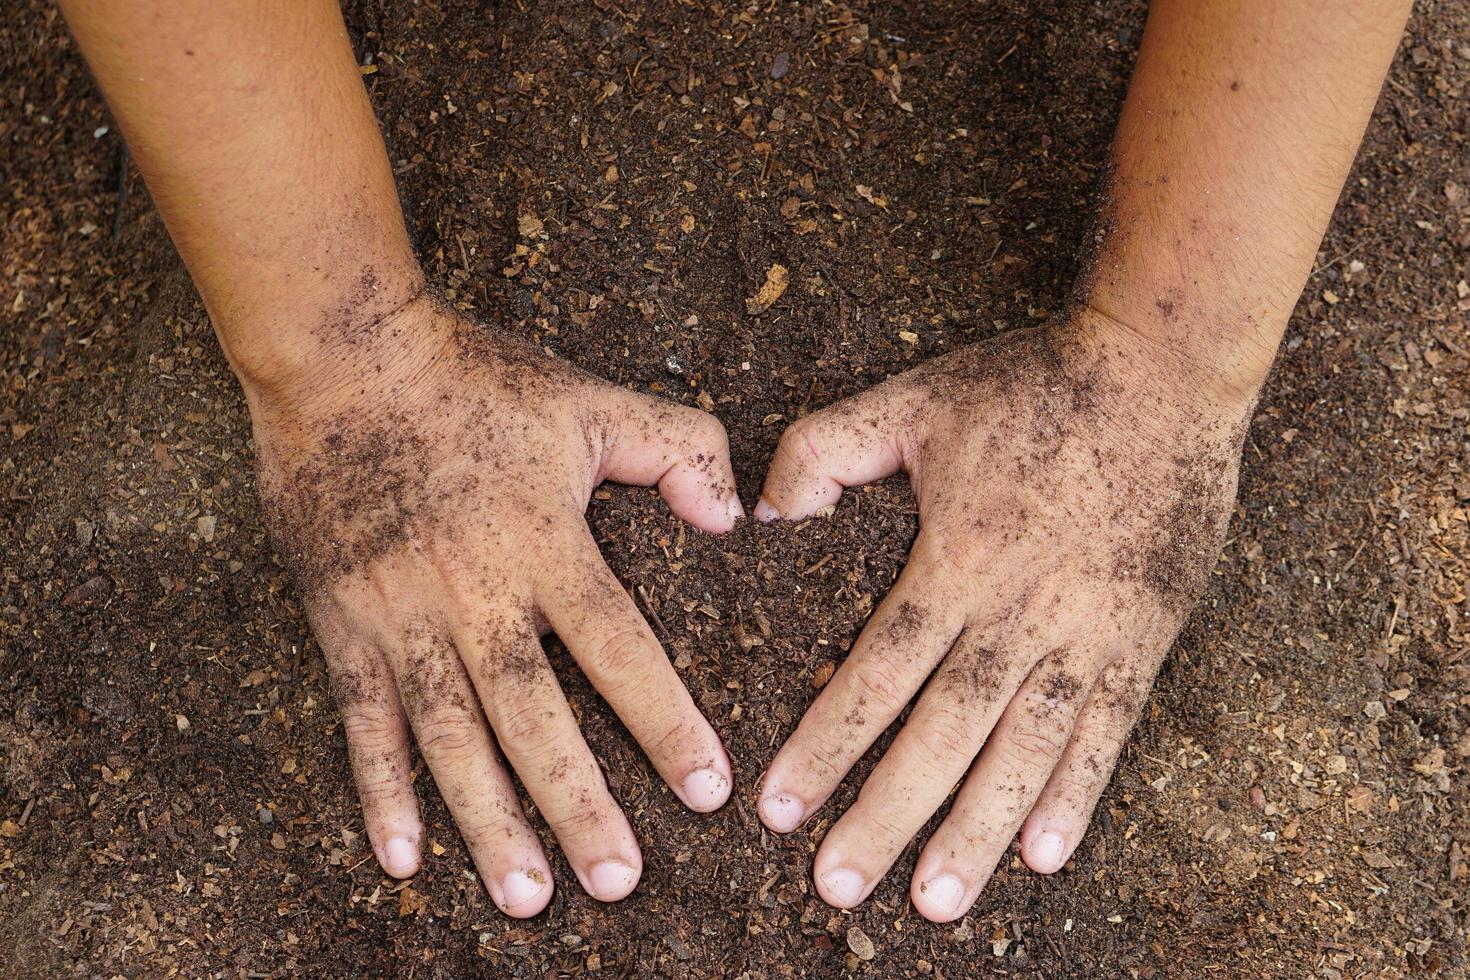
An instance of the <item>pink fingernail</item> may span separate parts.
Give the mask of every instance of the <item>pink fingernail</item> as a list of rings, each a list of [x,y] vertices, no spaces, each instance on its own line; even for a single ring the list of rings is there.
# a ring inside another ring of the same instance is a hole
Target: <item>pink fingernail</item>
[[[844,868],[839,868],[824,873],[820,876],[830,903],[843,908],[850,908],[860,903],[866,891],[866,881],[858,872]]]
[[[942,917],[951,918],[957,915],[966,891],[962,882],[952,874],[942,874],[925,881],[920,887],[921,900],[931,914]]]
[[[727,509],[732,522],[737,522],[745,517],[745,512],[738,496],[732,495],[727,499]]]
[[[618,860],[607,860],[594,865],[588,873],[589,890],[594,897],[603,901],[615,901],[624,897],[632,891],[637,881],[637,873],[628,865]]]
[[[756,520],[764,523],[768,523],[779,519],[782,515],[763,498],[760,498],[755,506],[753,514]]]
[[[1051,873],[1061,868],[1065,859],[1065,843],[1062,837],[1055,832],[1047,831],[1037,835],[1030,848],[1030,854],[1036,871],[1043,873]]]
[[[383,847],[383,856],[384,870],[394,877],[402,879],[410,877],[416,872],[419,859],[418,847],[414,841],[404,837],[391,837]]]
[[[778,793],[763,797],[758,806],[760,814],[767,827],[779,833],[786,833],[796,829],[804,819],[805,813],[804,806],[796,799],[788,794]]]
[[[685,778],[682,787],[684,800],[689,807],[699,812],[706,812],[716,809],[726,801],[730,792],[730,779],[713,769],[703,768],[692,772]]]
[[[542,869],[531,869],[527,871],[514,871],[507,875],[502,883],[503,911],[512,914],[530,905],[550,887],[550,878]]]

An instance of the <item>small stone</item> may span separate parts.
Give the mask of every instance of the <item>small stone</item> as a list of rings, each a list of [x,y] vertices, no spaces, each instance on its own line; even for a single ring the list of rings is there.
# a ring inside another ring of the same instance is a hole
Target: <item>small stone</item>
[[[93,522],[79,518],[74,521],[75,535],[78,544],[83,547],[88,546],[94,539],[98,526]]]
[[[784,50],[776,54],[772,62],[769,72],[770,78],[774,80],[779,80],[785,77],[789,73],[791,65],[791,58],[790,53]]]
[[[850,950],[858,959],[865,962],[874,959],[876,952],[873,942],[859,926],[851,926],[847,932],[847,943]]]

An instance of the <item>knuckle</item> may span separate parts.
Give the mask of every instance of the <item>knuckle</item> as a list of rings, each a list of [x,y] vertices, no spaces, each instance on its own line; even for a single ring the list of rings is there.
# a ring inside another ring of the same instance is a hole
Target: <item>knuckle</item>
[[[534,699],[512,705],[502,712],[496,726],[496,734],[507,749],[522,755],[540,755],[554,740],[552,721],[555,713]]]
[[[691,754],[685,750],[699,748],[704,741],[703,734],[695,725],[679,720],[662,726],[644,745],[646,753],[651,757],[667,757]]]
[[[588,801],[580,802],[556,814],[546,813],[547,819],[558,839],[569,840],[605,838],[615,822],[610,808]]]
[[[613,630],[599,639],[592,653],[590,666],[597,676],[605,681],[618,678],[629,673],[647,657],[647,642],[642,630],[631,626]]]
[[[1026,768],[1034,768],[1044,764],[1048,765],[1060,756],[1065,746],[1065,732],[1058,728],[1044,724],[1027,723],[1016,726],[1002,742],[1005,750],[1013,761]]]
[[[366,806],[374,804],[386,805],[408,797],[405,788],[404,772],[394,765],[386,766],[358,766],[354,769],[359,796]]]
[[[877,805],[865,807],[861,815],[854,814],[852,818],[854,825],[849,834],[849,839],[863,842],[862,846],[864,850],[881,852],[885,853],[898,850],[905,846],[913,836],[913,831],[892,819],[895,808],[891,806],[891,801],[876,801]]]
[[[876,702],[877,707],[895,715],[907,703],[909,695],[895,667],[884,658],[870,658],[854,666],[854,683],[864,696]]]
[[[919,729],[917,734],[928,759],[937,759],[958,757],[971,758],[975,753],[972,727],[967,720],[946,709],[929,719]]]
[[[865,744],[854,746],[839,729],[812,732],[803,744],[803,752],[809,771],[820,781],[834,784],[841,781],[852,764],[854,748],[865,747],[866,735],[859,741]]]
[[[472,718],[466,713],[458,711],[431,712],[419,720],[416,729],[420,749],[426,757],[451,758],[466,755],[477,745],[480,735]]]
[[[801,464],[816,451],[812,447],[812,438],[814,427],[812,417],[808,416],[791,423],[782,433],[778,440],[776,454],[790,464]]]
[[[844,761],[847,750],[843,744],[824,731],[801,732],[801,740],[797,744],[797,771],[813,783],[823,784],[839,782],[846,772]]]
[[[981,552],[966,535],[941,534],[930,540],[922,557],[928,573],[926,579],[937,584],[948,583],[952,586],[957,583],[969,581],[975,575],[978,556]]]
[[[514,833],[512,823],[505,809],[485,801],[478,801],[460,807],[454,815],[455,823],[468,845],[476,849],[482,849],[492,843],[507,843]]]
[[[718,450],[722,450],[728,447],[728,435],[723,423],[713,415],[693,408],[694,414],[691,418],[691,428],[695,439],[702,444]]]
[[[359,706],[351,710],[344,711],[342,718],[343,730],[350,746],[358,751],[380,753],[398,749],[403,742],[403,729],[399,719],[383,710],[372,710]]]

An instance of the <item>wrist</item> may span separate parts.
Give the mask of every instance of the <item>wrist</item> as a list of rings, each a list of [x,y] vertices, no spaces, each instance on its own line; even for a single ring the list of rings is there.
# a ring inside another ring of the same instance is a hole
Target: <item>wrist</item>
[[[354,265],[350,271],[318,271],[314,282],[299,274],[282,278],[272,295],[240,296],[229,290],[215,289],[204,293],[206,306],[226,356],[248,394],[257,393],[265,397],[287,395],[316,382],[333,363],[372,353],[374,348],[393,346],[395,332],[414,319],[417,310],[431,306],[421,271],[411,257],[403,261],[386,261],[373,265]]]
[[[1226,417],[1236,417],[1250,412],[1270,371],[1283,327],[1243,326],[1197,318],[1184,325],[1175,304],[1163,301],[1152,304],[1153,312],[1108,304],[1093,296],[1072,318],[1071,328],[1080,343],[1095,350],[1130,383],[1168,392],[1177,403]]]
[[[420,289],[402,300],[370,302],[355,307],[337,303],[310,312],[276,317],[274,326],[259,325],[254,335],[270,337],[269,343],[254,343],[242,355],[237,349],[229,352],[257,427],[306,429],[352,406],[382,408],[403,403],[413,392],[421,390],[443,356],[454,329],[454,319],[436,301],[436,297]]]

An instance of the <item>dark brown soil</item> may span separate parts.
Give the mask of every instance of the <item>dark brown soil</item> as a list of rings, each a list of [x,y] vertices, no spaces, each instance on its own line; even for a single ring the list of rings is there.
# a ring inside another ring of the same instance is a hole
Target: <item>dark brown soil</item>
[[[935,927],[911,912],[898,874],[854,914],[832,911],[813,896],[808,863],[837,806],[801,834],[778,840],[754,819],[752,789],[762,768],[900,569],[916,518],[903,480],[848,495],[830,521],[742,529],[720,541],[683,528],[650,490],[600,489],[589,516],[599,541],[730,748],[741,787],[715,816],[686,813],[556,647],[553,660],[644,846],[648,871],[633,898],[606,908],[563,886],[548,913],[523,924],[498,915],[483,892],[426,773],[419,776],[436,853],[408,885],[382,878],[366,844],[320,656],[261,524],[244,405],[197,301],[56,12],[41,0],[21,0],[2,21],[0,369],[0,973],[7,977],[219,975],[802,976],[1465,976],[1469,837],[1470,667],[1464,609],[1470,479],[1469,201],[1470,14],[1462,3],[1422,2],[1246,443],[1240,508],[1202,606],[1174,651],[1089,835],[1065,872],[1043,880],[1010,861],[961,925]],[[742,487],[753,493],[785,422],[933,355],[1063,307],[1143,19],[1142,3],[595,3],[352,2],[347,12],[430,280],[461,305],[605,378],[712,410],[728,425]],[[773,262],[790,269],[790,289],[762,315],[746,311]],[[544,240],[521,236],[524,215],[542,222]]]

